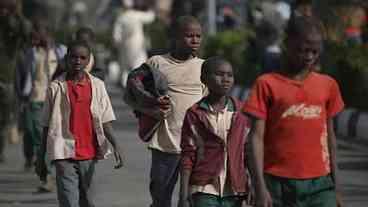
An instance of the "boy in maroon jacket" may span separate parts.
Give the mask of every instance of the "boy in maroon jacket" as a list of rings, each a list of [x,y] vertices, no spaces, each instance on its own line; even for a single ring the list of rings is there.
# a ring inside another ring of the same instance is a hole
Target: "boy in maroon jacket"
[[[249,130],[249,123],[247,117],[240,112],[241,108],[240,101],[228,96],[233,84],[234,80],[232,67],[229,62],[219,57],[213,57],[205,61],[202,66],[202,71],[201,80],[208,88],[210,94],[194,105],[187,111],[182,130],[182,139],[181,143],[182,151],[182,159],[181,182],[179,206],[182,207],[192,206],[197,207],[214,206],[229,207],[241,207],[243,198],[248,194],[247,175],[245,164],[245,149],[246,137]]]

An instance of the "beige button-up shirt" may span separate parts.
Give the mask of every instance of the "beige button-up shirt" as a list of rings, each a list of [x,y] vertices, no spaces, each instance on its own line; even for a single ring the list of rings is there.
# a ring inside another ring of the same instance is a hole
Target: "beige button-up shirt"
[[[47,156],[51,160],[75,158],[75,140],[69,126],[71,109],[66,80],[65,79],[65,73],[56,80],[51,83],[48,89],[42,119],[42,126],[48,127],[47,142]],[[90,75],[88,75],[91,81],[92,91],[91,111],[93,120],[93,127],[98,141],[97,158],[100,159],[105,158],[111,151],[110,145],[104,134],[103,124],[111,121],[116,120],[109,97],[106,90],[104,82]]]

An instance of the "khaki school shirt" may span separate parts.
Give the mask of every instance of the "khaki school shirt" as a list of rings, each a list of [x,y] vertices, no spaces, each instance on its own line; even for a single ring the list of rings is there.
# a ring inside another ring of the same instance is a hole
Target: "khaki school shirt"
[[[43,115],[41,125],[48,128],[47,141],[47,154],[50,160],[75,158],[75,140],[72,133],[70,131],[70,117],[71,109],[67,86],[65,75],[65,73],[51,83],[48,89],[43,111]],[[97,159],[101,159],[106,157],[111,152],[109,143],[105,136],[103,128],[103,124],[111,121],[116,120],[109,97],[106,90],[104,82],[93,76],[88,74],[88,76],[91,81],[92,91],[91,110],[94,128],[98,144],[97,149]]]
[[[149,148],[169,153],[174,153],[179,154],[181,151],[180,145],[181,141],[181,130],[183,123],[186,110],[201,99],[203,97],[204,87],[200,80],[201,66],[204,60],[197,57],[184,61],[175,60],[169,53],[164,55],[159,55],[151,57],[147,62],[152,68],[158,70],[165,75],[168,81],[169,95],[171,99],[172,109],[172,113],[164,120],[161,123],[149,144]]]

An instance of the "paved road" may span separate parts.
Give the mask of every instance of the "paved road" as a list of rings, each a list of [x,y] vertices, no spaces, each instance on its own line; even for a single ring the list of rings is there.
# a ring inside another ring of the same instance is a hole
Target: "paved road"
[[[124,148],[127,156],[125,168],[118,170],[113,170],[113,164],[112,159],[99,162],[97,167],[96,186],[96,198],[97,206],[110,207],[140,207],[149,206],[150,200],[148,189],[148,182],[150,155],[143,144],[137,139],[135,131],[136,127],[134,118],[127,107],[122,103],[120,91],[114,87],[109,89],[118,120],[115,124],[115,128],[119,138],[119,142]],[[22,171],[23,161],[21,148],[21,144],[9,145],[7,150],[8,156],[8,162],[4,164],[0,165],[0,207],[57,207],[56,196],[54,193],[44,194],[35,194],[34,192],[37,185],[37,177],[31,173],[26,173]],[[347,207],[363,207],[368,206],[368,145],[357,140],[346,138],[340,138],[339,145],[339,165],[342,169],[341,176],[344,189],[344,198]]]

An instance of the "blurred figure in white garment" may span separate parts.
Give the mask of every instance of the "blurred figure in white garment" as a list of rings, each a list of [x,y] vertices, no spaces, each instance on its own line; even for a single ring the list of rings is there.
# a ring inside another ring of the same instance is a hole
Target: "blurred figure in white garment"
[[[121,85],[125,88],[128,75],[129,71],[139,66],[146,61],[147,57],[147,53],[146,42],[143,29],[144,24],[148,24],[153,22],[155,18],[155,13],[151,10],[144,11],[140,9],[140,5],[132,0],[122,0],[123,6],[121,13],[118,15],[116,20],[114,24],[113,33],[113,39],[119,53],[119,62],[121,73]]]

